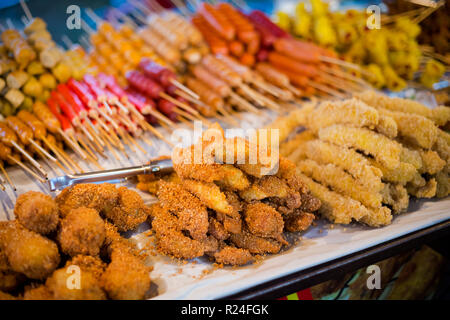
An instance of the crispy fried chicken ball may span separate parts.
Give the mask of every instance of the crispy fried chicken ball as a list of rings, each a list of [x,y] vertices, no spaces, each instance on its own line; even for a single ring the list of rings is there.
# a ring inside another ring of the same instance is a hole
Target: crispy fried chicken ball
[[[59,218],[58,208],[55,201],[48,195],[43,194],[39,192],[30,191],[20,195],[17,199],[14,210],[14,214],[19,222],[28,229],[44,235],[45,235],[57,229]]]
[[[72,210],[65,218],[61,220],[61,227],[59,231],[58,238],[62,251],[70,256],[74,256],[78,254],[90,255],[94,256],[98,255],[101,247],[105,239],[105,224],[96,210],[83,207]]]

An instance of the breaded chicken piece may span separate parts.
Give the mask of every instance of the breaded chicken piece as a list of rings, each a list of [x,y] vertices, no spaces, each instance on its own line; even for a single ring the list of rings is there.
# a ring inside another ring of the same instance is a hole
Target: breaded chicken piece
[[[102,287],[107,293],[110,298],[117,300],[140,300],[145,298],[145,295],[149,289],[151,284],[150,274],[151,268],[147,267],[142,261],[133,255],[127,252],[117,251],[113,251],[111,258],[111,262],[102,275],[100,283]]]
[[[77,209],[72,210],[66,217],[61,220],[61,227],[58,234],[58,240],[60,244],[62,252],[74,257],[79,254],[95,256],[99,254],[101,246],[103,245],[105,238],[105,225],[103,221],[96,210],[82,207]]]
[[[0,291],[0,301],[5,300],[19,300],[15,297],[14,296],[2,291]]]
[[[286,157],[287,157],[293,153],[296,149],[301,148],[302,145],[308,141],[310,141],[316,138],[315,134],[310,130],[304,130],[296,135],[291,139],[286,142],[280,144],[280,155]]]
[[[23,299],[26,300],[53,300],[53,294],[48,288],[46,285],[40,285],[36,286],[32,286],[26,287],[24,292]]]
[[[322,204],[319,211],[322,215],[334,223],[343,224],[348,224],[352,222],[352,220],[360,221],[372,226],[376,227],[389,224],[392,220],[392,216],[389,209],[385,207],[373,210],[367,208],[358,201],[329,190],[328,188],[317,183],[310,178],[304,175],[301,176],[310,189],[312,194],[321,200]]]
[[[71,260],[67,261],[65,267],[67,267],[73,265],[77,266],[83,271],[87,271],[91,273],[97,280],[100,280],[100,278],[106,268],[107,264],[100,259],[101,258],[85,255],[78,255],[74,257]]]
[[[204,249],[204,253],[208,255],[212,255],[217,251],[219,250],[219,241],[214,237],[210,235],[206,239],[202,240],[202,242]]]
[[[276,176],[286,181],[289,187],[303,194],[308,192],[306,185],[302,182],[301,178],[297,174],[297,168],[295,163],[288,159],[280,156],[279,163],[279,169]]]
[[[357,128],[347,127],[343,125],[333,125],[326,128],[320,129],[318,135],[320,139],[331,143],[345,147],[354,148],[363,152],[364,154],[373,156],[378,161],[388,168],[393,169],[397,168],[400,162],[400,157],[402,146],[398,143],[382,135],[365,128]]]
[[[389,169],[383,165],[379,163],[373,159],[368,159],[372,166],[378,169],[382,172],[382,177],[383,181],[385,181],[394,183],[398,183],[404,185],[415,178],[418,173],[417,169],[413,165],[409,163],[404,162],[400,162],[399,166],[394,169]]]
[[[382,197],[380,193],[369,189],[360,183],[360,181],[354,178],[342,169],[332,164],[322,165],[310,159],[306,159],[298,162],[298,167],[301,172],[318,182],[329,187],[333,190],[344,195],[347,195],[368,207],[377,208],[381,207]]]
[[[418,150],[419,149],[413,149],[404,145],[403,144],[402,149],[400,156],[400,161],[403,162],[408,163],[414,166],[417,170],[422,168],[423,164],[421,156]]]
[[[98,185],[92,184],[80,184],[64,189],[55,199],[60,210],[61,217],[65,217],[72,209],[83,207],[94,209],[102,214],[108,212],[117,205],[118,198],[119,196],[118,191],[114,185],[106,183]]]
[[[2,246],[0,242],[0,291],[8,292],[14,289],[25,280],[25,276],[19,273],[12,271],[7,260],[7,256],[2,248]]]
[[[223,189],[235,191],[243,190],[249,187],[250,183],[244,172],[237,168],[232,165],[226,164],[220,166],[219,170],[223,172],[223,176],[220,180],[216,180],[215,183]]]
[[[211,183],[193,180],[183,180],[182,182],[184,188],[196,196],[209,208],[221,213],[228,215],[233,215],[233,208],[228,202],[225,195],[215,183]]]
[[[287,231],[294,232],[304,231],[308,229],[312,223],[315,218],[315,215],[311,213],[301,211],[297,211],[296,213],[289,216],[285,221],[285,228]]]
[[[388,137],[392,139],[398,136],[398,127],[396,121],[391,117],[383,114],[379,114],[379,119],[378,123],[375,127],[375,131]]]
[[[417,187],[409,185],[407,185],[407,192],[416,197],[417,198],[432,198],[436,196],[438,183],[437,182],[435,178],[432,178],[427,181],[425,185],[421,187]]]
[[[17,219],[22,225],[31,230],[44,235],[56,230],[59,220],[59,215],[58,208],[55,201],[53,200],[51,196],[38,192],[28,191],[17,198],[16,204],[14,209],[14,213]]]
[[[253,258],[249,251],[245,249],[237,248],[229,246],[225,246],[224,248],[214,254],[214,257],[217,263],[228,265],[244,265],[253,261]]]
[[[241,191],[239,194],[242,199],[248,202],[255,200],[260,200],[271,197],[283,198],[287,197],[295,191],[289,187],[286,181],[279,178],[275,176],[264,176],[264,177],[255,181],[250,187],[245,190]]]
[[[445,169],[442,171],[437,173],[435,177],[437,183],[436,196],[440,198],[447,197],[450,193],[450,178],[448,169],[443,168]]]
[[[137,251],[135,245],[131,241],[127,239],[122,237],[119,233],[117,227],[112,224],[108,222],[105,222],[105,240],[102,249],[102,254],[110,258],[111,254],[114,249],[118,249],[123,251],[127,251],[131,253],[136,255]]]
[[[8,260],[11,270],[23,274],[32,279],[44,279],[56,269],[60,261],[60,257],[57,245],[52,241],[44,237],[39,234],[24,228],[16,222],[8,225],[7,229],[1,236],[3,240],[4,250]]]
[[[201,242],[190,238],[184,235],[181,231],[178,220],[175,216],[170,213],[168,208],[164,207],[158,204],[152,207],[154,218],[152,222],[152,227],[156,235],[156,243],[158,251],[164,254],[176,257],[176,258],[191,259],[204,255],[204,247]]]
[[[140,195],[135,191],[129,189],[125,187],[119,187],[118,190],[118,200],[116,205],[111,210],[105,211],[105,217],[112,221],[116,227],[117,226],[120,231],[126,231],[135,229],[135,228],[146,220],[149,214],[149,208],[145,204]]]
[[[314,212],[320,209],[321,203],[321,201],[317,198],[312,195],[310,191],[308,191],[308,192],[301,195],[301,206],[297,209],[301,211],[311,213],[309,212]]]
[[[230,235],[230,233],[224,228],[223,224],[214,218],[211,217],[209,220],[209,227],[208,231],[212,236],[218,240],[222,241],[228,239]]]
[[[432,175],[437,173],[442,170],[446,164],[446,161],[440,158],[438,153],[434,151],[430,150],[419,150],[420,155],[422,159],[422,166],[419,170],[420,173],[427,173]]]
[[[179,224],[182,229],[188,231],[192,238],[198,240],[206,239],[206,234],[208,230],[208,213],[206,208],[199,199],[186,190],[179,184],[161,181],[158,193],[158,198],[162,206],[169,208],[171,212],[175,214],[178,218]]]
[[[307,127],[316,132],[320,129],[335,124],[344,124],[356,127],[362,127],[373,128],[379,123],[379,116],[378,111],[374,108],[369,106],[359,99],[353,98],[340,101],[325,101],[319,104],[312,112],[307,115],[307,119],[308,123]]]
[[[248,204],[245,210],[245,221],[248,228],[251,233],[258,236],[278,238],[281,234],[283,230],[284,226],[284,222],[282,217],[280,213],[270,206],[266,204],[259,202]]]
[[[344,147],[318,140],[314,140],[305,144],[305,150],[308,158],[322,164],[333,164],[343,169],[349,173],[355,178],[359,180],[362,184],[375,191],[383,190],[383,185],[381,178],[383,174],[379,168],[374,167],[368,159],[354,150],[349,148]]]
[[[79,281],[79,289],[76,289],[78,284],[75,280],[75,273],[69,269],[65,268],[62,268],[55,271],[46,281],[45,285],[52,294],[55,300],[106,300],[106,295],[94,275],[87,271],[81,271]],[[74,286],[67,286],[69,282]]]
[[[382,191],[383,203],[389,205],[392,209],[392,213],[400,213],[406,211],[408,207],[409,203],[409,197],[408,193],[406,189],[403,185],[399,184],[394,184],[388,183]]]
[[[261,254],[270,253],[274,254],[279,252],[282,246],[280,242],[279,242],[274,239],[260,237],[245,231],[239,234],[232,234],[230,238],[231,242],[240,248],[247,249],[250,253],[255,254]]]

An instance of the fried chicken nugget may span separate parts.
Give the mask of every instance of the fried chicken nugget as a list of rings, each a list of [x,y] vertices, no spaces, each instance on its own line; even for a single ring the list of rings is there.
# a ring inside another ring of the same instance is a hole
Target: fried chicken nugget
[[[154,218],[152,222],[152,227],[156,235],[156,243],[158,251],[164,254],[174,256],[172,257],[187,259],[191,259],[202,256],[204,253],[204,245],[199,241],[190,238],[182,234],[178,221],[178,219],[170,213],[168,208],[162,206],[158,203],[152,207],[153,211],[152,214]]]
[[[373,210],[367,208],[359,202],[353,199],[341,195],[335,192],[331,191],[326,187],[314,181],[310,178],[304,175],[300,174],[303,180],[307,185],[313,195],[321,200],[322,204],[319,211],[322,215],[334,223],[343,224],[348,224],[354,220],[364,222],[370,226],[377,227],[389,224],[392,220],[392,216],[389,209],[385,207]]]
[[[308,229],[312,223],[315,218],[315,215],[311,213],[301,211],[297,211],[296,213],[289,216],[285,221],[285,227],[287,231],[294,232],[304,231]]]
[[[198,198],[194,196],[180,185],[175,183],[161,181],[157,196],[162,206],[169,208],[177,217],[181,228],[189,232],[190,236],[194,239],[199,240],[205,239],[208,228],[208,213],[206,208]]]
[[[357,149],[368,155],[374,156],[377,160],[388,168],[393,169],[398,168],[400,161],[400,155],[403,147],[398,143],[384,136],[364,128],[358,128],[346,127],[342,125],[332,125],[332,126],[325,128],[319,130],[319,138],[328,142],[343,146]]]
[[[118,197],[118,192],[115,186],[107,183],[104,183],[99,185],[91,184],[80,184],[64,189],[55,199],[60,210],[60,215],[64,218],[73,209],[81,207],[91,208],[102,214],[108,212],[117,205]]]
[[[61,220],[61,227],[58,234],[58,238],[62,251],[70,256],[74,256],[79,254],[90,255],[94,256],[98,255],[105,239],[105,225],[103,221],[96,210],[82,207],[77,209],[72,210],[66,217]]]
[[[28,191],[17,198],[16,204],[14,209],[14,213],[17,219],[22,225],[31,230],[44,235],[56,230],[59,220],[59,215],[58,208],[55,201],[53,200],[51,196],[38,192]]]
[[[57,245],[52,241],[38,234],[23,227],[15,221],[9,224],[1,235],[5,251],[11,270],[23,274],[32,279],[44,279],[56,269],[60,261],[60,257]]]
[[[91,273],[82,269],[79,274],[79,284],[74,277],[75,273],[70,269],[65,267],[57,270],[47,279],[45,285],[52,294],[54,300],[106,300],[106,295],[95,276]],[[68,283],[72,283],[73,287],[68,285]]]
[[[223,189],[230,190],[234,190],[236,191],[243,190],[249,187],[250,183],[247,177],[244,172],[237,168],[232,165],[226,164],[220,166],[220,171],[224,172],[223,173],[223,177],[219,180],[215,181],[216,184]]]
[[[440,198],[447,197],[450,193],[450,184],[449,169],[443,168],[445,169],[437,173],[435,177],[437,184],[436,196]]]
[[[117,204],[112,208],[104,212],[105,217],[112,221],[116,225],[120,231],[126,231],[134,229],[146,220],[149,214],[149,208],[145,204],[140,195],[135,191],[129,189],[125,187],[120,187],[117,191],[118,195]]]
[[[249,251],[245,249],[237,248],[229,246],[226,246],[214,254],[214,257],[217,263],[228,265],[244,265],[248,263],[253,261],[253,258]]]
[[[345,124],[356,127],[362,127],[373,128],[379,123],[379,115],[377,110],[358,99],[354,98],[340,101],[325,101],[321,103],[311,112],[307,116],[307,120],[308,122],[307,127],[315,132],[322,128],[330,126],[334,124]]]
[[[23,299],[26,300],[53,300],[53,294],[48,288],[46,285],[40,285],[36,286],[30,286],[26,288],[25,289]]]
[[[245,221],[248,228],[251,233],[258,236],[266,237],[279,238],[283,230],[284,226],[284,222],[281,214],[276,210],[270,206],[266,204],[259,202],[253,202],[255,203],[248,204],[245,210]]]
[[[222,223],[217,220],[216,219],[211,217],[209,220],[209,227],[208,232],[214,237],[218,240],[223,241],[229,238],[230,237],[230,233],[226,230]]]
[[[343,169],[349,173],[355,178],[359,180],[364,186],[375,191],[379,191],[383,189],[383,184],[381,180],[383,174],[381,170],[373,165],[367,158],[357,152],[353,149],[335,145],[330,143],[318,140],[313,140],[313,141],[306,143],[304,148],[308,158],[322,164],[333,164]]]
[[[12,295],[2,291],[0,291],[0,301],[5,300],[18,300],[17,298]]]
[[[111,262],[102,275],[100,283],[110,298],[117,300],[142,300],[149,289],[151,284],[150,272],[151,268],[147,266],[138,258],[127,252],[123,252],[119,250],[112,251]]]
[[[2,244],[0,242],[0,291],[8,292],[14,289],[26,279],[22,274],[12,271],[7,260],[7,256],[2,248]]]
[[[375,127],[375,131],[388,137],[392,139],[398,136],[398,127],[396,121],[391,117],[387,116],[383,114],[379,114],[379,119],[378,123]]]
[[[423,164],[419,171],[421,173],[427,173],[433,175],[439,172],[443,169],[446,164],[446,161],[440,158],[438,153],[434,151],[430,150],[419,150],[420,155],[422,160],[422,164]]]
[[[239,234],[232,234],[230,238],[231,242],[235,244],[239,248],[247,249],[250,253],[255,254],[261,254],[270,253],[274,254],[279,252],[282,246],[280,242],[270,238],[265,238],[254,235],[245,231]]]
[[[342,169],[332,164],[323,165],[319,164],[313,160],[306,159],[299,162],[297,165],[300,171],[306,175],[337,192],[357,200],[367,207],[376,208],[382,207],[381,206],[382,197],[380,193],[367,188],[360,183],[360,181],[354,178]]]
[[[68,267],[72,265],[78,266],[82,271],[87,271],[91,273],[97,280],[100,280],[101,276],[105,270],[107,265],[100,258],[86,255],[77,255],[71,259],[72,260],[67,261],[65,267]]]
[[[233,208],[228,202],[225,195],[218,186],[213,183],[209,183],[200,181],[192,180],[187,179],[182,181],[184,188],[196,196],[209,208],[226,215],[233,215]]]
[[[427,181],[425,185],[421,187],[417,187],[412,185],[407,185],[407,192],[416,197],[417,198],[431,198],[435,196],[436,196],[437,190],[437,186],[438,184],[435,178],[432,178]]]
[[[264,128],[269,129],[279,129],[279,141],[284,141],[291,133],[296,127],[301,126],[305,126],[307,123],[307,117],[308,113],[312,112],[317,103],[315,102],[304,103],[302,108],[291,111],[288,115],[277,118],[275,121],[264,127]]]

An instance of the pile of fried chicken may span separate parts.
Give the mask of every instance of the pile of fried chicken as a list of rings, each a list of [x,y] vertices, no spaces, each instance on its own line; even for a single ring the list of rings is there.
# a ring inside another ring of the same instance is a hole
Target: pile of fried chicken
[[[270,127],[278,127],[284,131],[280,136],[281,142],[292,132],[300,127],[304,130],[280,144],[280,154],[297,164],[302,179],[314,195],[322,201],[321,214],[333,223],[346,224],[357,221],[373,227],[378,227],[390,224],[394,215],[406,211],[409,205],[410,196],[417,198],[447,197],[450,193],[450,134],[443,129],[450,123],[450,108],[443,106],[431,109],[413,100],[389,97],[373,91],[366,91],[355,95],[350,99],[335,101],[323,101],[315,105],[311,104],[283,118],[276,120]]]
[[[150,211],[137,193],[124,187],[117,188],[110,184],[95,185],[91,184],[81,184],[63,190],[56,198],[38,192],[30,191],[18,197],[14,211],[17,220],[0,222],[0,300],[9,299],[41,300],[60,299],[86,300],[99,299],[144,299],[150,288],[150,268],[145,265],[144,260],[133,243],[120,235],[119,231],[131,230],[146,220]]]
[[[271,146],[263,147],[261,138],[255,146],[242,138],[226,138],[222,129],[218,125],[214,125],[204,132],[202,139],[192,146],[176,149],[172,157],[176,174],[158,181],[157,195],[159,202],[153,205],[150,218],[156,241],[157,248],[160,253],[183,259],[191,259],[206,255],[220,265],[245,265],[266,254],[278,253],[282,247],[289,244],[282,233],[304,231],[309,227],[315,218],[314,212],[318,210],[321,204],[317,198],[313,197],[296,172],[295,164],[286,159],[277,157],[275,163],[270,163],[263,158],[271,156]],[[263,151],[264,147],[266,152],[260,152],[254,164],[249,160],[252,151]],[[195,150],[203,151],[201,159],[194,159]],[[147,183],[153,186],[150,181],[141,178],[141,185]],[[220,137],[220,144],[212,137]],[[218,135],[211,134],[214,129]]]

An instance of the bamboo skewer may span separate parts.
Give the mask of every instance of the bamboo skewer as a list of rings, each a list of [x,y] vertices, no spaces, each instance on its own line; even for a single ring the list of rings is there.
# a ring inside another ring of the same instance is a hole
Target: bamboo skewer
[[[9,155],[8,154],[7,158],[12,161],[19,166],[25,171],[31,175],[36,179],[43,183],[44,183],[47,181],[33,171],[20,161]]]
[[[0,169],[2,173],[5,177],[5,178],[10,186],[13,190],[13,191],[17,191],[17,189],[14,184],[10,178],[8,174],[4,168],[2,164],[0,164]]]

